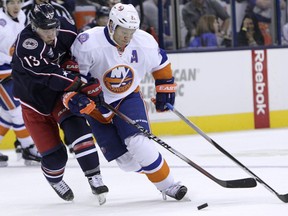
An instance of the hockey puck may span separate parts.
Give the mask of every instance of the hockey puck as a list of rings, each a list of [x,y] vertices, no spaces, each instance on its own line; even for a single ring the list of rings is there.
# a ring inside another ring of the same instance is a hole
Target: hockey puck
[[[200,210],[204,208],[208,207],[208,203],[204,203],[204,204],[198,206],[197,209]]]

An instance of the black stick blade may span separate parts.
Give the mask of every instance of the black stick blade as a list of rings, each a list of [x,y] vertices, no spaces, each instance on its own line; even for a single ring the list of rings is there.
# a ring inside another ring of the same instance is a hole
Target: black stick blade
[[[257,183],[255,179],[253,178],[244,178],[246,179],[242,179],[232,180],[223,181],[220,183],[218,183],[222,186],[228,188],[249,188],[256,187],[257,185]]]
[[[284,195],[277,194],[278,198],[285,203],[288,203],[288,194],[284,194]]]

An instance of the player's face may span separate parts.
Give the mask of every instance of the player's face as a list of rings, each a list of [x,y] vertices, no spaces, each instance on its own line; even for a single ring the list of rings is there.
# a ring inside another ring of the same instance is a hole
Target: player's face
[[[14,19],[17,18],[18,15],[20,10],[21,10],[22,3],[21,0],[11,0],[9,1],[8,1],[6,5],[8,14]]]
[[[50,45],[54,44],[54,42],[56,38],[58,30],[57,28],[48,29],[44,29],[38,28],[37,27],[36,32],[39,36],[46,44]]]
[[[115,30],[113,37],[114,41],[121,47],[123,47],[127,45],[131,40],[136,30],[134,29],[127,29],[120,26],[118,26]]]

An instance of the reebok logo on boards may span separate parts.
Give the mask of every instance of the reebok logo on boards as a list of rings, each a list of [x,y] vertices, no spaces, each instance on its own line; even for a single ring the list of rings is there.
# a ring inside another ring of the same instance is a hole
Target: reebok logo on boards
[[[263,128],[270,127],[269,111],[268,88],[267,62],[267,54],[266,50],[253,50],[252,53],[252,62],[253,84],[253,88],[254,110],[254,114],[255,128]]]

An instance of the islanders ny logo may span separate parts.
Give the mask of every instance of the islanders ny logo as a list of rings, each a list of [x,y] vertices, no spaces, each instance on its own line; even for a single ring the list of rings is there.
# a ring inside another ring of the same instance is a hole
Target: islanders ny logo
[[[115,93],[123,93],[127,91],[132,85],[134,80],[134,71],[129,66],[125,65],[118,65],[105,73],[104,75],[104,79],[103,80],[106,87],[108,89],[112,92]]]

